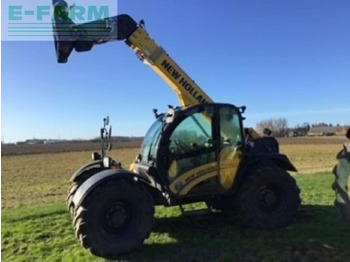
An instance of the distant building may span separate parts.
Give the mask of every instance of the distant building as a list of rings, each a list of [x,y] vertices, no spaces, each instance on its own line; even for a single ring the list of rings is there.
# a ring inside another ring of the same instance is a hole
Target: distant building
[[[309,136],[334,136],[336,134],[337,130],[337,128],[328,126],[316,126],[318,127],[313,127],[309,130],[308,135]]]
[[[304,136],[302,134],[295,130],[291,130],[287,133],[287,137],[293,137]]]
[[[58,143],[61,141],[54,139],[47,139],[49,140],[45,140],[44,143],[45,144],[53,144]]]
[[[24,142],[29,145],[40,144],[44,144],[45,140],[41,139],[29,139]]]

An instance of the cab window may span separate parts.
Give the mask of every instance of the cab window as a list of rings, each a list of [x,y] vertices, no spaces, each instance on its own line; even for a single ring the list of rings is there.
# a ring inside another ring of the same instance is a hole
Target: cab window
[[[170,144],[169,149],[174,160],[170,169],[170,179],[173,179],[185,172],[199,166],[215,161],[215,156],[213,146],[213,130],[212,126],[213,120],[213,108],[211,107],[206,110],[192,114],[183,120],[175,129],[170,137]]]
[[[220,130],[221,142],[223,146],[229,145],[230,146],[238,146],[242,145],[242,139],[241,127],[238,109],[235,108],[230,106],[220,107]]]
[[[150,128],[146,134],[142,143],[141,150],[140,155],[141,153],[141,162],[148,163],[151,159],[155,158],[156,150],[157,145],[158,147],[159,137],[161,133],[162,125],[162,121],[158,120],[150,127]]]

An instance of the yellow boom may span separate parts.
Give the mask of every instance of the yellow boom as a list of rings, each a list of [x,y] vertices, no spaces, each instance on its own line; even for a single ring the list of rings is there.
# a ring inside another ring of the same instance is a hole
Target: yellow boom
[[[181,106],[187,107],[202,103],[213,103],[213,101],[181,68],[164,50],[161,46],[160,46],[152,39],[150,37],[144,28],[138,27],[136,31],[125,41],[143,61],[147,62],[156,73],[167,83],[168,83],[178,96]]]

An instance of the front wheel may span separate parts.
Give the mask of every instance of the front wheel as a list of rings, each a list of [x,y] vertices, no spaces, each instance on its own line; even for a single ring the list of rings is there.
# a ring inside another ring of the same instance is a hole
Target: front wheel
[[[75,194],[77,190],[85,181],[98,172],[102,170],[101,168],[97,168],[95,167],[84,171],[79,177],[79,179],[73,182],[70,187],[68,191],[66,199],[67,207],[68,210],[72,218],[74,218],[75,214],[75,210],[73,200]]]
[[[253,171],[245,180],[239,191],[238,198],[237,198],[240,217],[244,223],[250,226],[262,228],[280,228],[288,225],[294,217],[301,202],[299,195],[300,191],[296,184],[296,180],[285,171],[275,166],[264,166],[254,169]]]
[[[77,236],[80,240],[83,246],[91,251],[94,255],[110,259],[116,258],[120,255],[128,253],[141,247],[145,238],[149,237],[153,223],[154,208],[152,197],[143,185],[123,179],[116,179],[118,180],[109,181],[93,190],[78,209],[73,222]]]

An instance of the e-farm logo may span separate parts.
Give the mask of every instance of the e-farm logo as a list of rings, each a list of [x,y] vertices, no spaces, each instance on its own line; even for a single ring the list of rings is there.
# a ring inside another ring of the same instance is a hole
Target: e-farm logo
[[[36,21],[43,21],[45,16],[56,18],[61,18],[67,20],[67,17],[73,21],[77,21],[75,20],[82,21],[91,20],[95,19],[95,20],[109,17],[109,11],[108,6],[100,6],[99,8],[96,6],[86,6],[88,7],[80,6],[72,6],[69,10],[68,14],[61,13],[65,8],[62,6],[55,6],[52,13],[52,6],[44,6],[38,5],[35,10],[23,10],[22,6],[9,6],[9,21],[22,21],[24,16],[36,16]]]
[[[63,35],[70,32],[72,23],[76,24],[80,24],[102,19],[106,19],[117,14],[117,0],[73,0],[68,7],[68,3],[62,0],[53,0],[51,5],[45,0],[4,0],[2,10],[2,40],[13,41],[52,41],[55,35]],[[55,20],[59,20],[61,25],[54,27],[52,26]],[[92,35],[97,28],[87,29]],[[101,33],[101,29],[97,32]]]

